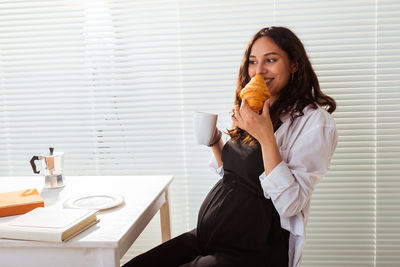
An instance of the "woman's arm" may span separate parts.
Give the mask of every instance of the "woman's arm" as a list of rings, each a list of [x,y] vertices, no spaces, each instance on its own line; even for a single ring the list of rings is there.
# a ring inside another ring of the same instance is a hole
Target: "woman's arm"
[[[286,162],[282,161],[268,174],[264,174],[260,176],[260,180],[265,196],[271,198],[280,216],[289,218],[290,217],[299,214],[309,205],[310,199],[315,187],[320,181],[328,170],[332,155],[336,147],[337,141],[337,134],[334,126],[320,125],[313,125],[312,127],[300,133],[296,138],[295,143],[291,144],[290,150],[284,151]]]
[[[275,138],[273,127],[270,117],[269,112],[269,102],[265,100],[263,110],[261,115],[258,115],[248,107],[246,101],[243,101],[241,107],[235,107],[235,115],[232,119],[234,124],[238,127],[246,131],[256,139],[260,143],[262,151],[265,173],[269,174],[282,160]]]
[[[216,127],[216,131],[214,135],[213,140],[209,143],[213,144],[211,147],[215,159],[217,163],[218,167],[222,166],[222,161],[221,157],[222,153],[222,149],[224,145],[224,143],[222,139],[218,129]]]
[[[333,123],[327,126],[319,121],[312,122],[308,121],[309,125],[308,130],[303,129],[295,139],[296,141],[290,145],[290,150],[284,152],[288,155],[285,156],[286,162],[282,161],[282,157],[279,151],[273,132],[272,123],[269,118],[268,107],[265,103],[261,116],[255,113],[244,104],[235,110],[236,116],[233,120],[236,125],[246,131],[259,141],[262,150],[265,173],[260,176],[261,183],[265,196],[272,199],[275,207],[280,215],[287,218],[301,213],[308,204],[315,186],[322,178],[328,169],[331,158],[336,146],[337,140],[337,136],[336,129]]]

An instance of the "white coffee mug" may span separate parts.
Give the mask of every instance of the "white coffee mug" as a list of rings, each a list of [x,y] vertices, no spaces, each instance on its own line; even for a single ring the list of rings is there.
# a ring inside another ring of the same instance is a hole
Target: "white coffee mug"
[[[198,144],[205,145],[209,145],[213,138],[215,133],[217,120],[218,116],[217,114],[213,114],[202,112],[194,112],[193,126],[195,138]]]

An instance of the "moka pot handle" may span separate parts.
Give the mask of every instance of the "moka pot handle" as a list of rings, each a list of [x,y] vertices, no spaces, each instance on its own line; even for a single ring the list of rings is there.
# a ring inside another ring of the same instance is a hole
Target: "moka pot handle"
[[[30,159],[30,163],[34,173],[37,174],[38,174],[40,173],[41,172],[36,170],[35,160],[39,160],[39,156],[33,156],[31,160]]]

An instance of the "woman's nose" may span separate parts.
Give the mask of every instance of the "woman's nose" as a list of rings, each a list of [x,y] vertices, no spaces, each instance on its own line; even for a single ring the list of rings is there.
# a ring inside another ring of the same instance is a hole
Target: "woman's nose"
[[[266,71],[266,69],[264,65],[262,64],[257,64],[256,73],[257,74],[264,74]]]

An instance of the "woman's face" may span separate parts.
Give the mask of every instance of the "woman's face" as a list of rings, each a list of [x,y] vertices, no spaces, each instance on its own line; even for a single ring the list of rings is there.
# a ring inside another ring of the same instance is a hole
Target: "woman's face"
[[[288,83],[291,73],[296,70],[293,64],[289,61],[288,55],[281,49],[268,37],[261,37],[255,41],[252,47],[249,58],[249,64],[248,71],[250,78],[254,77],[257,74],[261,74],[266,82],[271,94],[271,102],[275,101],[278,97],[283,87]]]

